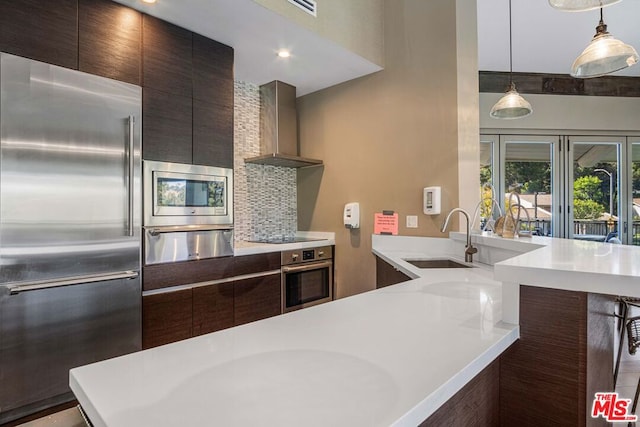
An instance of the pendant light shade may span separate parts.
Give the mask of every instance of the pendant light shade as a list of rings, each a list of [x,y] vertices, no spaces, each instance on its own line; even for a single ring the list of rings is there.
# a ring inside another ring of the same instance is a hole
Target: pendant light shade
[[[602,16],[600,22],[596,29],[596,34],[590,43],[581,54],[574,62],[571,69],[571,76],[578,78],[589,78],[602,76],[631,66],[637,63],[639,58],[638,54],[634,48],[614,38],[611,34],[606,31],[607,27],[603,22]]]
[[[490,112],[490,116],[497,119],[515,119],[525,117],[533,113],[531,104],[527,101],[516,91],[515,85],[512,81],[509,89],[506,93],[492,108]]]
[[[611,5],[616,4],[622,0],[549,0],[549,4],[554,8],[559,10],[573,12],[578,12],[592,10]]]
[[[512,79],[513,70],[512,61],[512,35],[511,0],[509,0],[509,44],[510,48],[509,57],[510,62],[509,85],[506,93],[492,108],[490,112],[490,117],[498,119],[516,119],[528,116],[533,112],[531,105],[516,91],[515,84]]]

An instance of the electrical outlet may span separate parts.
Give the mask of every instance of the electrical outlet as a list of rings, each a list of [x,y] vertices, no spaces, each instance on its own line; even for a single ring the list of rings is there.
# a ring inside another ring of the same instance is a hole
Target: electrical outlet
[[[418,217],[414,215],[407,215],[406,218],[406,227],[409,228],[418,228]]]

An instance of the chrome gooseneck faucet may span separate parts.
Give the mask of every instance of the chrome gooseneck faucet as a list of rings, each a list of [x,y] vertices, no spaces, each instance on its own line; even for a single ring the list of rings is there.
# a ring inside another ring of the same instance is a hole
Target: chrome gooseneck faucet
[[[460,208],[454,208],[449,212],[443,225],[440,232],[444,233],[448,225],[448,223],[453,213],[458,212],[462,213],[466,219],[466,234],[467,240],[465,248],[465,262],[473,262],[473,254],[478,252],[477,248],[473,247],[471,244],[470,221],[469,215],[464,209]]]

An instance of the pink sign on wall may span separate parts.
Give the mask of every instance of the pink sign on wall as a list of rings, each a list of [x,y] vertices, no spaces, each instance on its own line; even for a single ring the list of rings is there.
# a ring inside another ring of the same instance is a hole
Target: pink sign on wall
[[[398,235],[398,214],[391,211],[383,211],[383,213],[374,213],[374,234],[379,234]]]

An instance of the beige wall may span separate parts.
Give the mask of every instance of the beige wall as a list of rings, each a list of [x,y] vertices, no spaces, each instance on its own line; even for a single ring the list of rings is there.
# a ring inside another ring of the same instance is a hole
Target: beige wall
[[[371,252],[374,213],[392,209],[400,214],[400,235],[444,236],[438,231],[445,215],[427,216],[422,213],[422,190],[424,186],[442,185],[444,213],[458,205],[458,126],[457,81],[465,76],[457,68],[456,3],[449,0],[385,0],[384,5],[384,21],[385,67],[383,71],[302,97],[298,99],[301,155],[324,160],[326,166],[299,170],[298,176],[298,224],[300,230],[334,231],[336,235],[336,272],[337,296],[342,297],[373,289],[375,285],[375,259]],[[360,202],[362,227],[358,230],[346,230],[342,224],[343,205],[348,202]],[[406,229],[406,215],[418,215],[419,229]],[[477,70],[469,69],[470,78],[477,77]],[[476,55],[476,48],[469,48],[467,54]]]
[[[378,65],[383,66],[383,0],[317,0],[317,17],[312,16],[286,0],[254,0],[255,2],[284,16],[290,20],[317,33],[321,36],[334,42]]]

